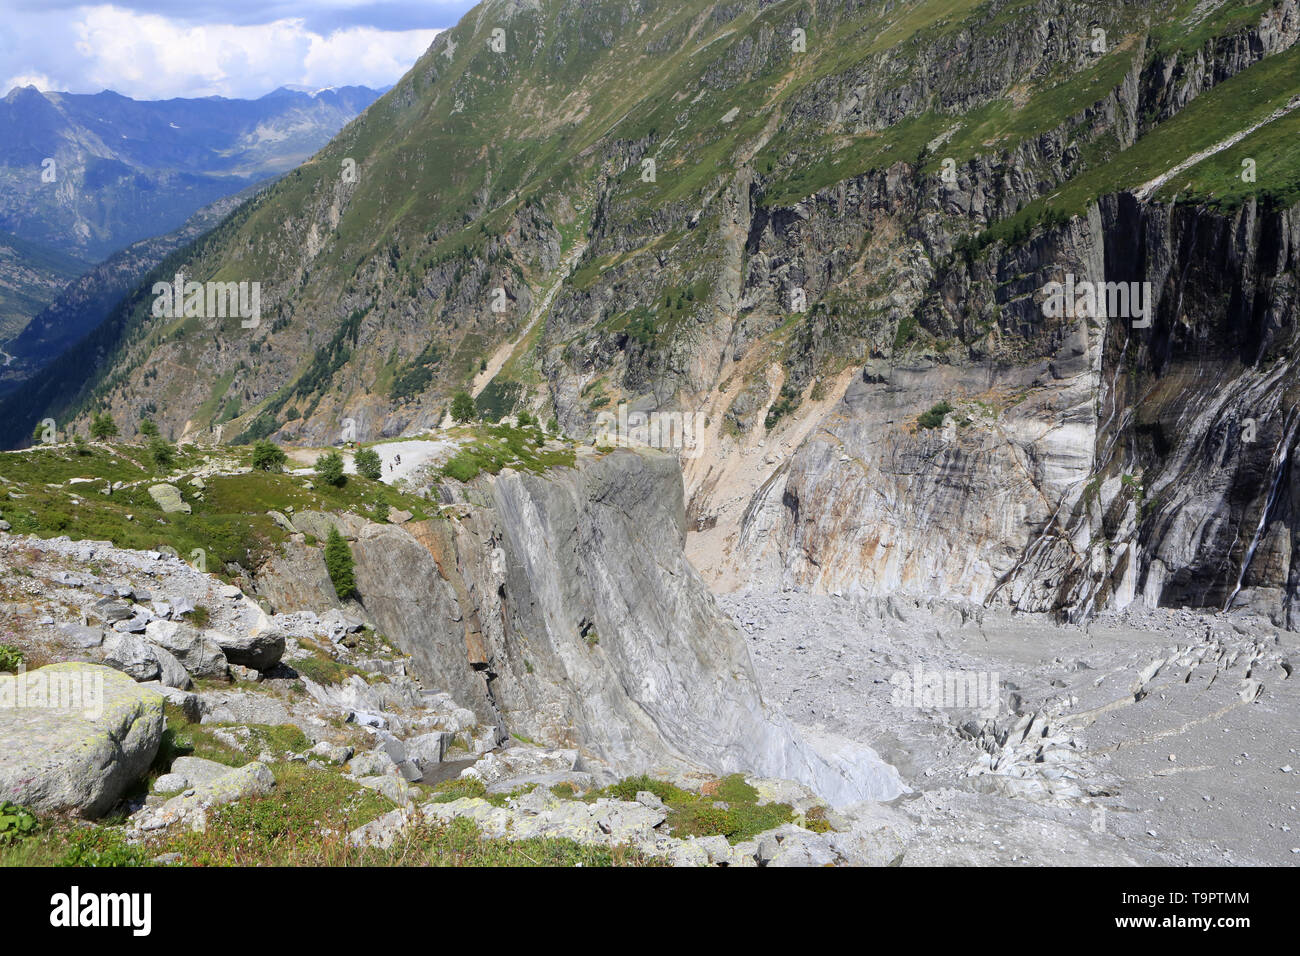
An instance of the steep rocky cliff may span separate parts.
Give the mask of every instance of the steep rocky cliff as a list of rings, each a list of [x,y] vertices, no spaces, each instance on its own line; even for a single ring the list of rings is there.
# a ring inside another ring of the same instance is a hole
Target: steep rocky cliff
[[[356,579],[363,609],[381,631],[412,657],[412,666],[427,685],[446,690],[501,734],[554,747],[578,747],[592,764],[623,774],[696,768],[719,773],[739,771],[802,781],[835,804],[894,797],[905,790],[896,772],[863,745],[820,756],[784,717],[764,703],[743,641],[683,554],[685,520],[680,470],[671,455],[628,450],[580,458],[577,467],[537,476],[510,471],[467,487],[448,518],[400,525],[366,524],[355,532]],[[288,571],[282,562],[273,564],[264,593],[284,593],[284,579],[313,580],[309,570]],[[303,606],[321,604],[309,586],[300,593]],[[310,565],[316,552],[302,544],[303,553],[302,564]],[[292,599],[276,606],[277,612],[296,609]]]

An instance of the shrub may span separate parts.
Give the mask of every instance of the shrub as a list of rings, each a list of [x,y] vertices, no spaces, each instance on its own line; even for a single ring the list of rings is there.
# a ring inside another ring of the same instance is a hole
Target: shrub
[[[197,605],[187,616],[190,623],[197,627],[202,628],[208,624],[210,619],[210,611],[206,605]]]
[[[356,591],[354,568],[354,560],[349,546],[336,527],[331,527],[324,550],[324,558],[330,578],[340,599],[346,599],[355,595]]]
[[[333,451],[319,456],[314,466],[317,479],[330,485],[340,487],[346,482],[342,457],[338,453]]]
[[[477,413],[473,398],[464,390],[454,395],[451,407],[451,414],[454,420],[461,423],[473,421]]]
[[[281,471],[287,459],[285,452],[273,442],[262,439],[255,442],[253,447],[252,460],[253,467],[265,471]]]
[[[354,456],[354,463],[358,474],[365,478],[372,480],[380,480],[382,473],[382,462],[378,453],[372,449],[366,448],[357,451]]]
[[[149,454],[156,467],[163,470],[169,470],[174,460],[174,451],[168,443],[159,437],[152,437],[148,446]]]
[[[917,421],[919,428],[930,429],[941,427],[945,416],[954,409],[947,401],[941,401],[933,406],[930,410],[920,415]]]
[[[0,672],[16,672],[20,665],[23,663],[24,657],[23,653],[18,649],[8,645],[0,644]]]
[[[160,433],[157,425],[151,420],[142,418],[139,423],[138,429],[141,434],[149,438],[158,437]]]
[[[443,467],[443,474],[463,483],[469,482],[478,475],[481,469],[481,461],[470,452],[462,451],[450,459]]]

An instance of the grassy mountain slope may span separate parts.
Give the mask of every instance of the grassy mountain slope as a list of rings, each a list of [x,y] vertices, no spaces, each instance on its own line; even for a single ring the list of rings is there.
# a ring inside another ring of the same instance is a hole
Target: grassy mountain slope
[[[943,257],[959,244],[1022,240],[1038,223],[1076,214],[1096,195],[1130,187],[1263,117],[1296,94],[1294,2],[1058,2],[1026,0],[747,4],[490,0],[440,38],[402,81],[310,161],[151,276],[261,282],[262,322],[251,330],[230,319],[152,319],[145,287],[94,336],[7,405],[11,444],[30,432],[30,420],[105,408],[126,423],[148,410],[174,435],[332,441],[346,417],[366,436],[401,434],[437,423],[452,392],[467,385],[499,348],[514,348],[495,386],[577,429],[617,399],[681,405],[719,385],[734,382],[731,424],[743,432],[772,404],[749,357],[761,354],[788,367],[790,407],[847,362],[935,341],[916,310]],[[1186,198],[1223,203],[1294,195],[1297,171],[1284,146],[1293,113],[1167,184]],[[777,250],[769,237],[861,190],[885,213]],[[1234,187],[1230,173],[1242,147],[1261,153],[1254,189]],[[540,324],[531,310],[555,282],[561,283]],[[791,309],[789,295],[796,286],[808,296],[808,312]],[[582,247],[571,273],[560,263]]]

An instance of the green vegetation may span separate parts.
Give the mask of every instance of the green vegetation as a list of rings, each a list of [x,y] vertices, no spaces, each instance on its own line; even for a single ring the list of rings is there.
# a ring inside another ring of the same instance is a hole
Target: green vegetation
[[[332,583],[339,598],[345,600],[352,597],[357,593],[354,572],[354,560],[349,545],[335,526],[331,526],[324,550],[324,560]]]
[[[361,674],[356,668],[338,661],[323,652],[317,651],[310,656],[293,662],[293,668],[301,675],[320,685],[326,686],[341,683],[355,674]]]
[[[474,439],[464,447],[443,466],[442,473],[447,477],[463,482],[470,481],[482,472],[498,474],[502,468],[508,467],[539,474],[556,467],[573,467],[576,453],[570,448],[545,450],[545,435],[537,427],[527,428],[506,425],[482,426],[476,430]]]
[[[496,422],[511,412],[518,402],[524,390],[520,383],[507,381],[499,376],[491,381],[474,401],[476,416],[481,420],[487,422]]]
[[[377,452],[369,448],[358,449],[354,456],[354,463],[357,473],[365,478],[376,481],[380,480],[382,473],[382,460]]]
[[[758,792],[745,781],[743,775],[734,774],[705,787],[697,794],[646,776],[627,778],[603,790],[589,794],[583,799],[594,799],[597,795],[633,802],[638,791],[647,791],[658,797],[668,808],[667,824],[671,827],[672,835],[680,838],[722,835],[733,845],[751,838],[762,832],[795,821],[792,809],[788,804],[774,803],[758,806]]]
[[[21,650],[10,645],[4,644],[0,644],[0,672],[17,672],[24,660],[24,656]]]
[[[149,456],[155,466],[161,471],[168,471],[176,461],[175,449],[167,442],[159,437],[155,436],[150,439],[147,447]]]
[[[998,240],[1013,244],[1024,240],[1038,223],[1057,223],[1084,212],[1101,195],[1147,183],[1176,166],[1183,159],[1213,147],[1234,134],[1266,119],[1295,96],[1294,78],[1300,70],[1300,47],[1292,47],[1209,89],[1173,117],[1157,125],[1130,148],[1100,162],[1070,180],[1050,196],[1029,203],[1018,214],[993,225],[979,237],[980,248]],[[1295,110],[1286,117],[1271,122],[1236,144],[1174,176],[1155,194],[1158,199],[1205,202],[1228,210],[1254,196],[1267,206],[1288,205],[1300,199],[1300,154],[1291,146],[1300,127],[1300,118]],[[1242,162],[1248,158],[1256,159],[1255,182],[1244,181]]]
[[[414,398],[429,388],[438,369],[442,351],[430,343],[409,366],[395,374],[389,389],[389,394],[392,399],[399,401]]]
[[[787,381],[782,386],[776,400],[769,409],[765,417],[765,428],[770,431],[781,419],[795,410],[801,404],[802,398],[800,391]]]
[[[953,406],[945,400],[934,405],[927,411],[918,416],[917,423],[919,428],[930,429],[941,427],[946,416],[953,411]]]
[[[465,798],[474,798],[487,799],[486,787],[482,781],[475,777],[448,780],[436,785],[431,799],[432,803],[448,803]]]
[[[474,401],[468,392],[460,391],[454,396],[451,406],[451,416],[457,423],[466,423],[476,419],[477,413]]]
[[[42,446],[17,452],[0,452],[0,473],[11,483],[4,487],[13,495],[3,510],[15,533],[49,537],[65,534],[76,540],[108,540],[120,547],[147,550],[169,548],[184,557],[201,548],[214,571],[232,562],[251,569],[260,565],[289,534],[277,525],[267,512],[315,511],[386,515],[390,506],[410,512],[418,521],[437,516],[437,508],[423,498],[357,475],[340,487],[322,483],[309,490],[299,476],[259,470],[238,474],[206,474],[202,498],[191,494],[186,479],[187,470],[214,463],[191,445],[174,449],[174,480],[185,492],[192,514],[164,514],[147,491],[156,480],[156,467],[145,446],[116,443],[108,446],[87,445],[84,454],[71,445]],[[224,448],[219,466],[231,469],[252,462],[253,448]],[[69,486],[70,478],[90,480]]]
[[[24,808],[7,801],[0,801],[0,845],[14,843],[34,833],[39,825],[35,816]]]
[[[90,424],[90,436],[98,441],[118,436],[117,425],[109,413],[105,412],[95,415]]]
[[[252,453],[252,466],[263,471],[281,471],[287,459],[286,453],[277,445],[269,440],[261,439],[254,443]]]
[[[333,451],[320,455],[317,459],[314,466],[316,477],[325,484],[337,487],[341,487],[347,480],[344,471],[344,464],[341,456],[338,452]]]

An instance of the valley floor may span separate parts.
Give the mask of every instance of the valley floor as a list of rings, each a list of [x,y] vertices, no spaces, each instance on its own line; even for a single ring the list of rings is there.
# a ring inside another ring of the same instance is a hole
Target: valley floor
[[[870,745],[897,767],[912,791],[886,808],[907,849],[903,865],[1295,865],[1300,856],[1300,689],[1290,675],[1300,651],[1300,637],[1252,616],[1132,608],[1082,626],[1061,626],[1044,617],[989,609],[891,598],[856,604],[842,598],[794,593],[739,592],[718,598],[745,635],[766,695],[824,749],[845,738]],[[933,675],[959,675],[996,685],[996,716],[970,707],[938,706],[961,701],[896,692],[920,667],[922,686]]]

